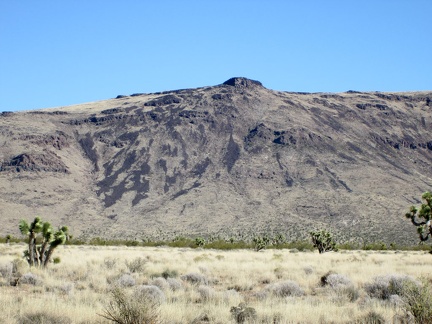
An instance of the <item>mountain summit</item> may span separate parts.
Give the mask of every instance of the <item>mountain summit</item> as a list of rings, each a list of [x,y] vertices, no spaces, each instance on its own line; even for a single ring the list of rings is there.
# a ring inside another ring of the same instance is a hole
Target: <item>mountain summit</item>
[[[419,203],[420,193],[432,189],[432,102],[432,92],[386,93],[377,92],[315,93],[292,93],[266,89],[260,82],[242,78],[233,78],[217,86],[146,94],[134,94],[103,101],[59,108],[0,114],[0,212],[4,220],[0,235],[11,234],[18,235],[17,224],[20,219],[39,215],[53,223],[69,225],[75,236],[83,238],[100,237],[141,239],[146,237],[169,238],[181,235],[218,235],[222,237],[249,237],[263,233],[284,233],[289,240],[302,239],[312,229],[326,228],[335,233],[340,241],[355,240],[412,243],[416,241],[415,230],[403,216],[410,205]]]
[[[255,86],[256,87],[263,87],[261,82],[241,77],[235,77],[228,80],[223,83],[224,85],[228,85],[233,86],[239,88],[250,88]]]

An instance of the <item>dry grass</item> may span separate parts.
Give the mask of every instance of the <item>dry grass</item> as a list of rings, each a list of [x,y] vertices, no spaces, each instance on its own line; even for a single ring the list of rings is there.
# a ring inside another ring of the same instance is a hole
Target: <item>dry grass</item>
[[[10,285],[9,271],[11,263],[18,258],[25,247],[21,245],[0,245],[0,323],[23,323],[27,317],[36,318],[42,312],[45,324],[63,317],[64,323],[107,323],[101,315],[107,307],[112,289],[119,286],[132,296],[147,290],[157,307],[157,313],[161,323],[190,323],[201,317],[215,323],[235,323],[229,309],[242,303],[256,310],[256,323],[351,323],[373,311],[392,323],[395,316],[404,314],[400,305],[389,300],[381,300],[369,297],[364,287],[373,282],[375,277],[396,274],[431,280],[432,256],[423,252],[389,252],[353,251],[320,255],[316,252],[292,253],[288,250],[267,250],[260,252],[249,250],[225,251],[192,249],[121,247],[61,246],[56,254],[63,261],[59,264],[52,264],[45,271],[30,268],[20,263],[12,277],[31,273],[37,280],[15,286]],[[330,277],[343,284],[321,285],[321,278],[330,271],[341,276]],[[131,271],[134,264],[139,267],[138,271]]]

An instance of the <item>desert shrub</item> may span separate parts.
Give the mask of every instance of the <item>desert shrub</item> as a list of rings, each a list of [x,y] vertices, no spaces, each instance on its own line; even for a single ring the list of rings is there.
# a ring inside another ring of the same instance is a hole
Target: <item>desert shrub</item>
[[[180,281],[174,278],[166,278],[167,282],[169,285],[170,290],[175,291],[180,290],[182,287],[182,285]]]
[[[346,276],[342,274],[332,273],[331,273],[326,277],[325,281],[325,285],[330,287],[334,289],[351,286],[353,285],[350,279]]]
[[[72,320],[66,316],[62,315],[57,315],[46,313],[42,311],[27,313],[18,318],[18,322],[21,324],[68,324],[72,323]]]
[[[208,242],[206,243],[205,248],[208,249],[228,250],[235,249],[243,249],[250,248],[250,244],[246,243],[248,242],[229,240],[230,241],[220,240],[214,240],[216,241]]]
[[[387,250],[387,245],[385,243],[381,242],[373,242],[375,243],[370,243],[366,244],[363,246],[363,250],[369,250],[380,251]]]
[[[251,307],[247,307],[247,305],[243,303],[241,303],[237,306],[235,306],[231,307],[230,312],[236,323],[243,323],[256,320],[257,316],[256,311],[255,309]]]
[[[125,261],[126,266],[131,273],[135,273],[142,272],[144,269],[146,262],[146,261],[144,258],[138,257],[130,261]]]
[[[390,295],[388,299],[389,304],[394,307],[399,308],[403,306],[404,304],[404,302],[402,298],[398,295]]]
[[[123,274],[118,278],[116,282],[118,286],[123,287],[131,287],[135,285],[136,283],[135,279],[129,274]]]
[[[61,294],[68,295],[72,295],[74,290],[74,284],[72,283],[65,283],[57,287],[57,289]]]
[[[8,263],[2,264],[0,266],[0,276],[8,280],[12,277],[13,273],[13,264],[9,262]]]
[[[260,290],[262,291],[259,291],[255,293],[254,294],[255,298],[258,300],[263,301],[267,299],[269,295],[269,291],[265,290]]]
[[[165,270],[161,273],[161,277],[166,278],[164,279],[171,278],[176,278],[178,276],[178,272],[175,270],[165,269],[167,270]]]
[[[328,284],[327,281],[328,277],[333,274],[335,274],[335,272],[334,271],[330,271],[328,272],[322,276],[321,275],[320,282],[321,286],[326,286]]]
[[[189,273],[179,277],[184,281],[186,281],[192,284],[200,285],[201,284],[207,285],[208,284],[208,280],[204,275],[197,273]]]
[[[367,294],[371,297],[380,299],[384,300],[388,300],[391,295],[397,295],[402,296],[403,290],[404,285],[411,282],[417,285],[419,284],[411,277],[403,275],[386,275],[382,276],[375,277],[372,283],[367,283],[364,288]]]
[[[19,283],[23,284],[38,285],[42,282],[41,281],[38,276],[32,273],[27,273],[23,275],[22,275],[19,280]]]
[[[350,302],[353,302],[357,300],[360,296],[358,289],[356,289],[353,285],[349,285],[351,286],[342,287],[337,290],[337,292],[344,296],[346,296]]]
[[[111,300],[104,310],[102,314],[99,315],[113,322],[120,324],[153,324],[158,322],[158,315],[157,306],[152,300],[145,297],[141,298],[136,298],[136,296],[127,295],[124,291],[116,287],[111,293]]]
[[[356,324],[385,324],[386,322],[384,317],[378,313],[374,311],[371,311],[366,314],[367,315],[362,316],[355,321]]]
[[[315,270],[313,266],[306,266],[303,268],[303,272],[304,271],[306,275],[310,275],[314,273]]]
[[[108,257],[103,260],[103,261],[106,268],[110,270],[111,269],[112,269],[116,266],[117,260],[114,258]]]
[[[54,265],[55,264],[59,264],[61,262],[61,258],[59,257],[54,257],[53,260]]]
[[[231,298],[239,298],[240,296],[240,295],[236,290],[230,289],[223,292],[223,298],[225,302],[229,302]]]
[[[429,284],[425,280],[420,284],[416,282],[410,281],[405,281],[402,288],[402,294],[403,306],[415,319],[416,323],[424,324],[431,323],[432,315],[432,290]]]
[[[196,247],[195,242],[193,239],[182,237],[177,237],[171,242],[167,242],[169,243],[165,244],[171,247],[187,247],[194,248]]]
[[[13,275],[18,276],[18,277],[22,275],[26,270],[27,272],[29,268],[28,263],[21,259],[16,259],[12,261],[13,270],[12,268],[12,271]]]
[[[197,290],[200,295],[202,301],[208,301],[215,297],[215,293],[216,294],[213,288],[204,285],[200,285]]]
[[[294,241],[284,245],[284,248],[291,249],[297,249],[297,253],[299,251],[312,251],[314,248],[313,244],[311,242],[307,241]]]
[[[276,283],[269,285],[267,288],[274,296],[279,297],[299,296],[303,296],[304,295],[304,291],[296,282],[289,280],[288,281]]]
[[[133,294],[134,298],[139,301],[150,301],[154,304],[160,304],[164,302],[165,302],[165,295],[159,287],[152,285],[139,285],[141,286],[137,286]]]
[[[204,313],[202,314],[201,314],[193,320],[192,320],[191,324],[200,324],[209,323],[213,321],[213,320],[208,314]]]
[[[359,298],[360,294],[358,290],[354,286],[351,280],[346,276],[342,274],[338,274],[330,270],[329,272],[322,276],[320,280],[320,286],[328,287],[335,296],[335,302],[339,302],[344,303],[347,299],[351,302],[353,302]]]
[[[150,283],[150,285],[153,285],[158,287],[162,290],[165,291],[170,289],[170,286],[166,279],[165,279],[162,277],[157,277],[159,278],[154,278]]]

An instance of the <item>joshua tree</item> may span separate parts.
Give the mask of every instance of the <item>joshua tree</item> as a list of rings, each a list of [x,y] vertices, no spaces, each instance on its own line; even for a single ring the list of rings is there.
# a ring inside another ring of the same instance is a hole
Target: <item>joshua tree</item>
[[[22,234],[29,236],[28,250],[25,251],[24,254],[30,266],[46,267],[48,264],[56,247],[65,243],[68,237],[68,228],[65,226],[61,227],[58,231],[54,232],[53,228],[49,222],[42,222],[41,217],[36,217],[32,223],[28,224],[25,220],[21,220],[19,224],[19,228]],[[42,237],[42,243],[37,246],[37,237],[40,233]]]
[[[421,242],[427,241],[430,236],[432,236],[432,227],[431,223],[432,215],[432,192],[426,192],[421,196],[424,201],[419,208],[415,207],[416,206],[411,206],[410,210],[405,216],[410,219],[413,224],[417,227],[417,231]]]
[[[320,254],[321,254],[328,251],[337,251],[336,244],[330,232],[329,232],[325,230],[319,230],[310,232],[312,238],[312,242],[315,248],[317,248]]]
[[[258,236],[254,238],[253,238],[252,242],[253,240],[254,247],[256,251],[260,251],[266,248],[270,243],[270,239],[266,236]]]
[[[201,247],[203,247],[204,246],[206,242],[204,238],[200,237],[197,237],[195,240],[195,242],[196,246]]]

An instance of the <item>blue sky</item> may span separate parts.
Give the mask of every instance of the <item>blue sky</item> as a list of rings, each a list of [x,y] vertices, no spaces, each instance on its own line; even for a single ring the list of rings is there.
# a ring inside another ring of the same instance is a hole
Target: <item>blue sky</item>
[[[327,92],[340,92],[349,90],[370,91],[399,91],[432,90],[432,1],[424,0],[290,1],[286,0],[150,1],[75,0],[69,1],[0,0],[0,111],[13,111],[62,106],[111,98],[121,94],[146,93],[219,84],[234,76],[242,76],[261,81],[267,88],[286,91]]]

